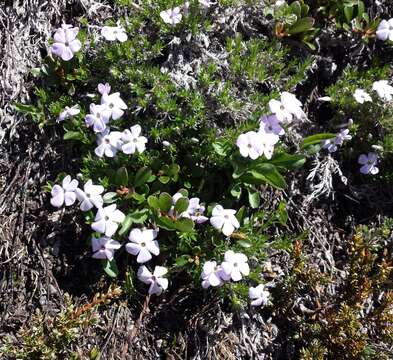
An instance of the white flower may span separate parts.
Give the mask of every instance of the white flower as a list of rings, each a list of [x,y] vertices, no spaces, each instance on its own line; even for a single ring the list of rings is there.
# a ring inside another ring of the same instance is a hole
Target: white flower
[[[259,284],[258,286],[249,288],[249,296],[252,301],[250,306],[266,306],[270,295],[269,291],[265,290],[264,288],[265,288],[263,284]]]
[[[65,61],[68,61],[72,59],[75,53],[79,51],[82,46],[80,40],[76,39],[79,29],[73,27],[70,25],[63,24],[61,28],[57,29],[53,37],[54,41],[50,49],[52,53],[58,56]]]
[[[302,103],[292,94],[288,92],[282,92],[281,95],[280,101],[273,99],[269,101],[269,107],[272,113],[275,114],[278,120],[284,122],[291,122],[294,116],[299,120],[306,117],[302,109]]]
[[[106,128],[106,124],[108,124],[111,114],[111,112],[106,105],[102,105],[90,104],[90,114],[86,115],[85,120],[86,126],[91,127],[93,127],[94,132],[98,133],[102,133]]]
[[[107,128],[101,133],[97,134],[97,142],[98,146],[95,149],[95,154],[100,157],[106,156],[107,157],[114,157],[119,149],[120,149],[123,143],[121,140],[122,134],[121,132],[115,131],[110,132],[109,128]]]
[[[387,21],[388,20],[382,20],[379,25],[376,32],[376,35],[379,40],[385,41],[388,39],[391,41],[393,41],[393,18],[392,18]]]
[[[140,153],[141,153],[145,150],[147,141],[148,141],[146,137],[142,136],[140,136],[141,132],[141,126],[139,125],[135,125],[130,128],[130,130],[127,129],[123,131],[121,139],[123,141],[122,150],[125,154],[133,154],[137,151],[136,150]]]
[[[98,238],[92,237],[92,247],[93,253],[92,257],[98,259],[107,259],[110,261],[112,260],[114,255],[114,251],[120,248],[121,247],[120,243],[108,237],[102,237]]]
[[[106,94],[108,95],[110,93],[111,87],[109,84],[110,83],[104,83],[106,84],[99,83],[97,88],[100,94],[102,95]]]
[[[93,185],[92,180],[88,180],[84,186],[84,190],[76,189],[76,195],[80,203],[80,209],[83,211],[87,211],[91,209],[95,206],[97,208],[101,208],[103,205],[103,199],[101,195],[104,191],[104,187],[100,185]]]
[[[377,167],[378,161],[378,155],[375,153],[371,152],[367,154],[368,155],[363,154],[359,156],[358,161],[359,164],[364,165],[360,168],[360,172],[363,174],[370,174],[375,175],[379,173],[379,168]]]
[[[260,156],[262,151],[262,150],[261,146],[259,142],[259,138],[256,132],[254,131],[249,131],[249,132],[239,135],[238,140],[237,138],[236,145],[238,146],[240,154],[244,157],[249,157],[254,160]]]
[[[327,150],[330,153],[336,152],[337,151],[337,147],[336,138],[330,138],[332,139],[327,139],[322,141],[322,148]]]
[[[73,205],[76,199],[75,191],[78,186],[78,181],[75,179],[71,180],[71,176],[67,175],[62,182],[62,186],[58,185],[54,185],[51,191],[52,199],[51,197],[50,203],[55,207],[61,207],[64,203],[67,207]]]
[[[369,94],[362,89],[356,89],[354,94],[353,95],[355,99],[358,103],[362,104],[365,102],[371,102],[372,100],[372,99]]]
[[[281,126],[279,121],[276,116],[277,115],[271,115],[269,116],[262,116],[260,120],[260,130],[261,130],[265,133],[272,133],[278,136],[284,135],[285,133],[284,129]]]
[[[352,137],[349,133],[349,129],[342,129],[337,135],[336,133],[335,142],[338,145],[342,145],[344,141],[351,140],[352,138]]]
[[[152,259],[152,255],[158,256],[160,251],[158,243],[155,239],[157,235],[157,231],[152,229],[132,229],[129,235],[129,239],[131,242],[126,244],[126,251],[133,255],[138,255],[137,260],[138,263],[144,263]]]
[[[58,118],[58,122],[63,121],[65,120],[73,117],[80,113],[80,110],[78,105],[75,105],[71,107],[66,106],[62,112],[60,114]]]
[[[327,96],[322,96],[324,97],[320,97],[316,100],[323,102],[330,102],[332,101],[331,97]]]
[[[177,7],[170,9],[160,12],[160,16],[164,22],[173,26],[179,23],[181,23],[180,22],[182,18],[181,9],[180,7]]]
[[[107,105],[108,108],[111,113],[111,117],[115,120],[119,119],[124,113],[124,110],[127,109],[127,105],[125,103],[120,97],[120,93],[118,92],[110,94],[107,94],[106,92],[102,94],[101,100],[101,104]]]
[[[240,281],[243,276],[249,276],[249,268],[247,256],[241,253],[236,253],[231,250],[225,251],[224,261],[221,265],[224,273],[228,276],[234,281]]]
[[[257,134],[258,136],[258,140],[260,148],[260,155],[265,155],[266,159],[271,159],[272,156],[274,151],[274,146],[279,140],[279,136],[275,134],[272,132],[269,133],[265,132],[265,128],[261,127],[258,132]]]
[[[105,234],[105,236],[110,237],[115,233],[117,229],[119,224],[123,222],[125,218],[125,216],[121,211],[116,208],[116,204],[112,204],[103,208],[99,208],[95,217],[95,221],[93,222],[91,226],[94,231]]]
[[[201,7],[205,9],[209,8],[212,4],[210,1],[211,0],[198,0],[199,5],[201,5]]]
[[[148,270],[146,266],[141,266],[138,270],[137,276],[139,280],[150,286],[148,291],[150,295],[154,294],[161,295],[162,291],[167,289],[168,285],[168,280],[163,277],[167,272],[167,268],[160,266],[156,266],[153,274]]]
[[[124,28],[121,26],[116,26],[112,27],[108,26],[104,26],[101,30],[101,35],[108,41],[113,41],[117,40],[121,42],[125,42],[127,39],[127,35]]]
[[[201,275],[202,281],[202,286],[203,288],[207,288],[210,286],[216,287],[221,285],[226,281],[230,279],[230,276],[226,275],[220,265],[217,265],[216,261],[208,261],[203,265],[203,270]]]
[[[229,236],[234,232],[234,230],[240,227],[240,225],[235,215],[237,210],[229,209],[225,209],[220,205],[216,205],[212,211],[212,216],[210,220],[211,225],[215,228],[222,231],[224,235]]]
[[[193,198],[189,199],[189,205],[186,211],[180,215],[183,217],[191,218],[192,220],[198,224],[200,224],[205,222],[209,219],[207,217],[203,215],[205,208],[204,206],[200,205],[200,199],[198,198]]]
[[[387,80],[381,80],[373,83],[373,85],[372,89],[377,92],[378,96],[382,99],[386,101],[391,101],[392,99],[393,91],[393,87],[390,85],[389,85]]]

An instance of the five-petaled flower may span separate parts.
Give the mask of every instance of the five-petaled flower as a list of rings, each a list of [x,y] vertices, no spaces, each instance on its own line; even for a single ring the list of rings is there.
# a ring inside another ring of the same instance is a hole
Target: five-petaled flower
[[[90,104],[90,114],[86,114],[85,120],[86,126],[91,127],[93,127],[94,132],[98,133],[102,133],[106,128],[106,124],[108,124],[111,114],[111,112],[106,105],[102,105]]]
[[[179,23],[181,23],[180,22],[182,18],[181,9],[180,7],[177,7],[170,9],[160,12],[160,16],[164,22],[173,26]]]
[[[337,147],[336,138],[330,138],[332,139],[327,139],[322,141],[322,148],[327,150],[329,153],[333,153],[333,152],[337,151]]]
[[[126,251],[133,255],[137,255],[137,263],[144,263],[152,259],[152,255],[158,256],[160,251],[159,248],[158,241],[155,239],[157,235],[157,231],[152,229],[136,229],[131,230],[129,237],[130,242],[126,244]]]
[[[98,238],[92,237],[92,247],[93,253],[92,257],[98,259],[107,259],[110,261],[113,259],[114,255],[114,251],[120,248],[121,246],[122,245],[118,242],[108,237],[102,237]]]
[[[74,27],[71,25],[63,24],[61,28],[57,29],[53,37],[54,41],[50,49],[52,53],[60,57],[62,60],[67,61],[71,60],[76,52],[78,52],[82,46],[80,40],[76,39],[79,29]]]
[[[362,104],[365,102],[371,102],[372,100],[372,99],[368,93],[362,89],[358,89],[360,88],[356,89],[353,95],[355,99],[358,103]]]
[[[261,130],[265,133],[272,133],[278,136],[281,136],[285,134],[284,130],[281,126],[279,121],[276,116],[277,115],[270,115],[268,116],[262,116],[260,119],[260,130]]]
[[[349,129],[341,129],[339,133],[337,135],[336,133],[335,142],[337,145],[341,145],[345,142],[343,141],[351,140],[352,138],[352,137],[349,133]]]
[[[121,147],[123,143],[121,140],[122,136],[122,132],[114,131],[110,132],[109,128],[107,128],[101,133],[97,134],[97,142],[98,146],[95,149],[95,154],[100,157],[106,156],[107,157],[114,157],[117,153],[117,152]]]
[[[390,85],[389,85],[387,80],[381,80],[373,83],[372,89],[377,92],[378,96],[385,101],[391,101],[392,99],[393,91],[393,87]]]
[[[100,233],[105,234],[105,236],[110,237],[115,233],[120,223],[124,222],[125,216],[119,209],[118,211],[116,204],[112,204],[106,207],[99,208],[95,217],[95,221],[91,225],[93,230]]]
[[[121,99],[119,91],[115,93],[109,94],[105,92],[102,95],[101,100],[101,104],[106,105],[109,111],[110,111],[111,117],[115,120],[119,119],[124,113],[124,110],[128,108],[127,107],[126,103]]]
[[[238,146],[240,154],[244,157],[249,157],[254,160],[258,158],[261,154],[262,150],[262,148],[260,144],[260,139],[255,131],[249,131],[249,132],[239,135],[236,144]]]
[[[190,218],[195,222],[198,224],[201,224],[207,221],[208,219],[207,217],[203,215],[205,208],[204,206],[200,204],[200,199],[198,198],[193,198],[189,199],[189,204],[187,210],[181,214],[181,217],[185,217]]]
[[[392,18],[388,20],[382,20],[379,25],[376,32],[376,35],[379,40],[385,41],[388,39],[391,41],[393,41],[393,18]]]
[[[153,273],[150,272],[146,266],[141,266],[138,270],[137,277],[138,275],[138,279],[146,284],[150,285],[148,292],[151,296],[152,294],[161,295],[162,291],[167,289],[168,285],[168,279],[164,278],[164,276],[167,272],[167,268],[160,266],[156,266]]]
[[[219,265],[218,265],[216,261],[208,261],[204,264],[201,276],[202,280],[202,287],[207,289],[210,285],[214,287],[222,285],[225,281],[230,280],[230,276],[224,273],[223,268]]]
[[[58,185],[54,185],[51,191],[52,199],[51,197],[50,203],[55,207],[61,207],[64,203],[67,207],[73,205],[76,199],[75,191],[78,186],[78,181],[75,179],[72,180],[70,175],[67,175],[62,182],[62,186]]]
[[[222,231],[224,235],[229,236],[234,232],[234,230],[240,227],[240,225],[235,215],[237,210],[229,209],[225,209],[220,205],[216,205],[212,211],[212,216],[210,220],[211,225],[215,228]]]
[[[108,41],[113,41],[117,40],[121,42],[125,42],[127,39],[127,35],[124,28],[121,26],[116,26],[112,27],[108,26],[104,26],[101,30],[101,35]]]
[[[274,151],[274,146],[279,140],[279,136],[275,134],[272,132],[267,132],[265,131],[265,127],[261,127],[258,132],[258,139],[260,147],[260,155],[265,155],[266,159],[271,159],[272,156]]]
[[[147,137],[141,136],[141,125],[135,125],[128,129],[124,130],[122,134],[121,140],[123,141],[122,147],[122,151],[126,154],[134,154],[137,150],[140,154],[145,150],[147,141]]]
[[[379,168],[377,167],[379,156],[375,153],[371,152],[367,154],[368,155],[364,154],[360,155],[358,159],[358,163],[362,165],[364,165],[360,168],[360,172],[363,174],[370,174],[375,175],[379,173]]]
[[[83,211],[87,211],[91,209],[95,206],[97,209],[103,207],[103,199],[101,195],[104,191],[104,187],[101,185],[93,185],[92,180],[88,180],[84,185],[84,190],[77,188],[75,192],[77,197],[80,202],[80,209]]]
[[[240,281],[243,276],[249,276],[249,268],[247,256],[241,253],[236,253],[231,250],[226,251],[224,256],[224,260],[221,265],[224,273],[228,276],[234,281]]]
[[[75,116],[80,113],[80,110],[78,105],[75,105],[71,107],[66,106],[62,112],[59,115],[57,122],[63,121],[67,119],[69,119]]]
[[[269,291],[265,290],[265,286],[263,284],[259,284],[258,286],[249,288],[249,296],[252,301],[251,302],[251,306],[266,306],[268,303],[269,298],[270,294]]]
[[[304,112],[302,109],[302,103],[292,94],[288,92],[281,93],[280,101],[273,99],[269,101],[269,106],[270,110],[276,117],[279,121],[284,122],[291,122],[294,116],[299,120],[306,117]]]

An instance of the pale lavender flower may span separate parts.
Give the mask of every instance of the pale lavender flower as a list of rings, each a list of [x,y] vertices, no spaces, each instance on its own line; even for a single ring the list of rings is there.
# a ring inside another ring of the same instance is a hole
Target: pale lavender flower
[[[106,84],[99,83],[97,88],[100,94],[102,95],[106,94],[107,95],[109,94],[111,90],[111,85],[110,87],[109,83],[104,83]]]
[[[124,110],[127,109],[127,105],[125,103],[121,98],[119,92],[108,94],[105,91],[102,95],[101,100],[101,104],[106,105],[110,111],[111,113],[111,117],[115,120],[119,119],[124,113]]]
[[[113,259],[114,255],[114,251],[120,248],[121,247],[120,243],[108,237],[102,237],[98,238],[92,237],[92,247],[93,253],[92,257],[98,259],[107,259],[110,261]]]
[[[198,0],[199,5],[203,8],[206,9],[207,9],[213,4],[209,1],[211,0]]]
[[[388,39],[391,41],[393,41],[393,18],[392,18],[387,21],[388,20],[382,20],[379,25],[376,32],[376,35],[379,40],[385,41]]]
[[[121,42],[125,42],[127,39],[127,35],[124,28],[121,26],[116,26],[112,27],[108,26],[104,26],[101,30],[101,35],[108,41],[113,41],[117,40]]]
[[[137,255],[137,263],[144,263],[152,259],[152,255],[158,256],[160,252],[158,241],[155,240],[157,235],[157,231],[152,229],[132,229],[129,235],[130,242],[126,244],[126,251],[133,255]]]
[[[59,116],[57,122],[60,122],[73,117],[80,113],[80,110],[78,105],[75,105],[71,107],[66,106]]]
[[[241,253],[236,253],[231,250],[225,251],[224,260],[221,265],[224,273],[228,276],[234,281],[240,281],[243,276],[248,276],[250,271],[249,268],[247,256]]]
[[[208,261],[204,264],[201,276],[202,280],[202,287],[206,289],[210,286],[214,287],[219,286],[220,286],[226,281],[230,280],[230,276],[226,275],[223,270],[221,266],[216,263],[216,261]]]
[[[58,185],[54,185],[51,191],[51,195],[52,197],[50,201],[51,205],[55,207],[61,207],[64,203],[66,207],[74,204],[76,197],[75,191],[78,186],[78,181],[75,179],[72,180],[70,175],[67,175],[62,182],[62,186]]]
[[[86,126],[91,127],[93,128],[94,132],[99,133],[101,133],[108,127],[106,126],[110,120],[111,112],[106,105],[102,105],[90,104],[90,113],[86,115],[85,120]]]
[[[375,153],[371,152],[367,154],[368,155],[363,154],[359,156],[358,161],[359,164],[364,165],[360,168],[360,172],[363,174],[370,174],[375,175],[379,173],[379,168],[377,167],[379,156]]]
[[[115,131],[110,132],[109,128],[107,128],[101,133],[97,134],[97,142],[98,146],[95,149],[95,154],[100,157],[106,156],[107,157],[114,157],[117,153],[117,152],[121,147],[123,143],[121,140],[122,134],[121,132]]]
[[[180,7],[177,7],[170,9],[160,12],[160,16],[164,22],[173,26],[179,23],[181,23],[180,22],[182,18],[181,9]]]
[[[103,199],[101,194],[104,192],[104,187],[100,185],[94,185],[92,180],[88,180],[84,186],[84,190],[77,188],[76,191],[76,195],[80,203],[80,209],[83,211],[87,211],[91,209],[95,206],[97,208],[101,208],[103,205]]]
[[[61,28],[57,29],[53,37],[54,41],[50,49],[52,53],[60,57],[62,60],[67,61],[71,60],[76,52],[78,52],[81,48],[81,42],[76,38],[79,31],[79,29],[75,28],[70,25],[63,24]]]
[[[116,204],[112,204],[106,207],[99,208],[95,217],[95,221],[91,225],[92,229],[97,232],[104,234],[108,237],[111,237],[116,231],[120,223],[124,221],[125,217],[124,213],[117,209]]]
[[[276,135],[281,136],[285,134],[284,130],[281,126],[279,121],[276,116],[277,115],[270,115],[268,116],[262,116],[260,120],[260,129],[262,129],[264,133],[272,133]]]
[[[345,142],[343,141],[348,141],[352,139],[352,137],[349,133],[349,129],[341,129],[339,133],[337,135],[336,133],[335,142],[337,145],[341,145]]]
[[[147,141],[147,137],[141,136],[141,130],[142,130],[140,125],[134,125],[129,130],[127,129],[123,131],[121,140],[123,141],[122,150],[125,154],[133,154],[137,151],[142,154],[145,149]]]
[[[274,151],[274,146],[279,140],[279,136],[271,132],[269,133],[265,132],[265,128],[261,127],[258,132],[257,135],[258,142],[260,150],[260,155],[265,155],[266,159],[271,159],[272,156]]]
[[[207,221],[208,219],[207,217],[203,215],[205,208],[204,206],[200,205],[200,199],[198,198],[192,198],[190,199],[189,200],[189,205],[186,211],[181,214],[182,217],[192,218],[191,219],[198,224],[201,224]]]
[[[229,236],[234,232],[234,230],[240,227],[240,225],[235,215],[237,210],[229,209],[225,209],[220,205],[216,205],[212,211],[212,216],[210,220],[211,225],[215,228],[222,231],[224,235]]]
[[[168,287],[168,279],[164,278],[164,275],[167,274],[167,268],[160,266],[156,266],[154,270],[153,275],[146,266],[141,266],[138,270],[137,276],[139,280],[146,284],[150,285],[148,292],[151,296],[153,294],[160,295],[164,289],[165,291]]]
[[[265,290],[265,288],[263,284],[259,284],[258,286],[249,288],[249,296],[252,301],[251,302],[251,306],[267,306],[270,295],[269,291]]]
[[[326,150],[330,153],[336,152],[337,151],[337,147],[336,138],[330,138],[332,139],[327,139],[322,141],[322,148]]]

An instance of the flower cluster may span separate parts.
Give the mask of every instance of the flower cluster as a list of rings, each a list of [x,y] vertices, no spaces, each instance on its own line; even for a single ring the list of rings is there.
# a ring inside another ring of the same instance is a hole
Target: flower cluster
[[[393,90],[393,86],[389,85],[387,80],[378,80],[380,81],[375,81],[372,86],[372,90],[374,90],[377,94],[380,99],[386,102],[386,101],[390,101],[392,100]],[[364,89],[358,89],[360,88],[356,89],[353,95],[355,99],[358,103],[363,104],[366,102],[372,102],[372,98],[371,97]]]
[[[347,141],[352,139],[352,137],[349,133],[349,129],[341,129],[339,133],[333,138],[322,141],[322,147],[328,151],[330,153],[336,152],[339,146],[343,145],[344,141]]]
[[[181,22],[182,18],[188,14],[189,6],[190,8],[190,4],[187,0],[183,5],[168,9],[160,12],[160,16],[164,23],[174,26]],[[208,9],[212,4],[209,0],[198,0],[200,6],[204,9]]]

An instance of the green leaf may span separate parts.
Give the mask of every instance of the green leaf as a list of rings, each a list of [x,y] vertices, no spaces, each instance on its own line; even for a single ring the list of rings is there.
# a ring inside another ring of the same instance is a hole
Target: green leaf
[[[248,199],[251,207],[254,209],[258,208],[260,204],[260,196],[259,192],[252,188],[248,188]]]
[[[243,206],[237,211],[236,216],[236,217],[240,224],[242,222],[245,216],[246,208],[247,207]]]
[[[147,202],[150,207],[157,210],[158,208],[159,210],[160,206],[159,201],[157,197],[153,195],[152,195],[148,197]]]
[[[320,134],[316,134],[308,137],[304,139],[301,145],[302,150],[303,149],[311,145],[318,144],[322,142],[324,140],[330,139],[335,137],[335,134],[329,133],[322,133]]]
[[[236,198],[237,199],[239,199],[241,195],[242,189],[240,184],[235,184],[231,190],[230,192],[232,196]]]
[[[176,177],[180,171],[180,166],[177,164],[171,164],[168,169],[167,174],[172,177]]]
[[[158,200],[159,206],[160,209],[165,212],[168,212],[172,206],[172,198],[169,194],[164,192],[165,193],[161,193]]]
[[[32,115],[34,114],[38,114],[40,111],[33,105],[24,104],[20,103],[16,103],[11,106],[17,111],[23,113]]]
[[[283,168],[287,170],[293,170],[301,168],[305,163],[306,161],[306,157],[302,155],[294,155],[286,153],[278,153],[273,156],[269,163],[274,165],[280,168]]]
[[[266,163],[262,164],[259,164],[254,168],[241,177],[241,180],[249,184],[262,184],[266,183],[271,185],[276,188],[283,189],[287,186],[285,180],[274,165]]]
[[[118,275],[118,268],[115,260],[113,258],[111,261],[107,260],[106,259],[103,263],[103,268],[107,275],[113,278],[116,278]]]
[[[149,179],[151,177],[152,173],[151,169],[148,167],[141,167],[137,172],[135,176],[134,182],[134,186],[137,187],[138,187],[145,184]]]
[[[138,204],[140,204],[144,202],[145,200],[145,195],[136,193],[133,193],[131,196],[132,199],[136,200]]]
[[[129,215],[127,215],[121,225],[121,229],[119,231],[119,235],[122,236],[127,233],[130,228],[131,228],[133,221],[131,216]]]
[[[181,218],[176,221],[176,229],[181,232],[189,232],[193,230],[194,228],[194,223],[191,219],[187,218]]]
[[[354,10],[353,5],[345,5],[344,8],[344,14],[347,22],[350,23],[353,17],[353,12]]]
[[[82,141],[84,139],[84,135],[80,132],[74,131],[66,131],[63,137],[64,140],[78,140]]]
[[[291,4],[290,3],[290,7],[292,11],[296,16],[298,19],[301,18],[301,6],[299,2],[300,1],[296,1]]]
[[[128,176],[128,172],[126,168],[124,167],[120,167],[117,171],[115,177],[115,181],[118,186],[127,186],[129,177]]]
[[[187,198],[183,197],[182,197],[178,199],[175,205],[175,211],[179,214],[183,213],[184,212],[188,209],[189,204],[189,200]]]
[[[191,258],[187,255],[181,255],[180,257],[176,258],[175,262],[175,266],[180,267],[182,267],[188,264],[189,262],[189,258]]]
[[[288,214],[286,209],[286,205],[285,201],[281,201],[278,207],[277,212],[277,218],[281,225],[286,226],[288,219]]]
[[[103,200],[105,204],[110,204],[116,202],[117,194],[116,192],[108,192],[103,195]]]
[[[157,179],[163,184],[167,184],[170,180],[170,177],[168,176],[161,176]]]
[[[314,19],[310,17],[304,17],[306,18],[302,18],[297,21],[288,29],[288,33],[292,35],[293,35],[308,31],[312,29],[314,24]]]
[[[230,149],[230,147],[227,141],[225,140],[219,140],[221,141],[217,141],[212,144],[214,151],[220,156],[227,156],[228,153]]]
[[[157,218],[157,225],[161,228],[165,229],[169,231],[173,231],[176,229],[176,225],[174,221],[168,217],[164,216]]]
[[[238,243],[238,244],[244,248],[250,248],[252,246],[251,243],[248,242],[244,240],[240,240],[236,242]]]

